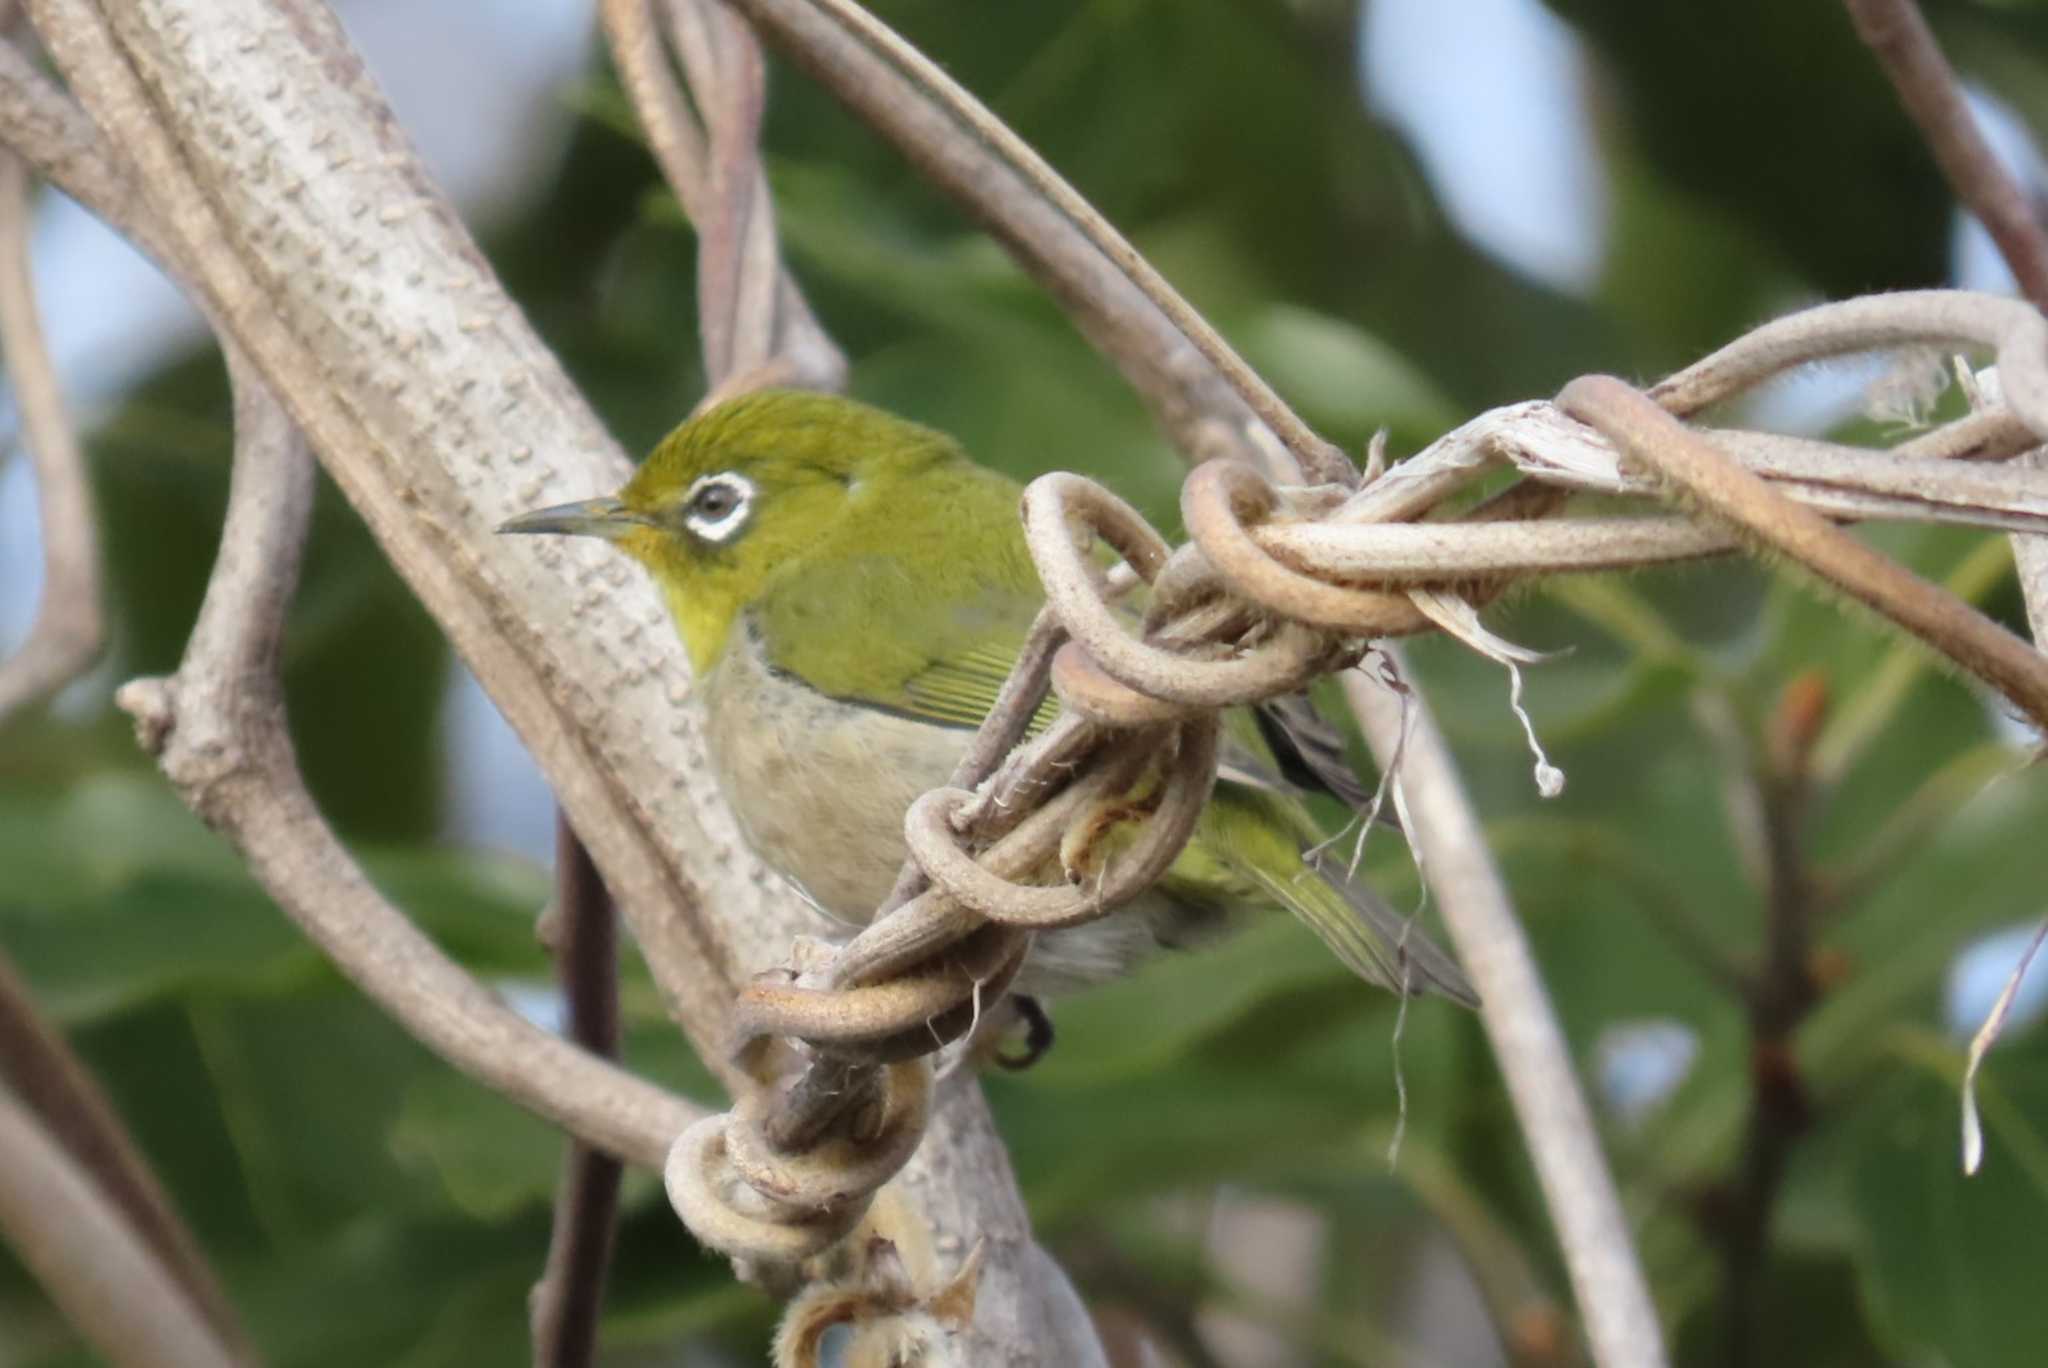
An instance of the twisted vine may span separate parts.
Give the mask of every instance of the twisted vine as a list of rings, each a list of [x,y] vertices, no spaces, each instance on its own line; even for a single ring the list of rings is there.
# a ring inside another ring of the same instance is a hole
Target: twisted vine
[[[1553,404],[1527,404],[1483,416],[1362,487],[1277,485],[1242,461],[1210,461],[1187,477],[1180,502],[1190,541],[1175,551],[1134,509],[1095,483],[1070,474],[1045,475],[1027,488],[1022,511],[1027,542],[1048,597],[1012,675],[949,785],[926,793],[905,816],[910,860],[874,922],[840,948],[800,945],[792,968],[748,986],[737,1004],[744,1049],[792,1041],[804,1063],[780,1084],[690,1128],[671,1150],[665,1176],[677,1212],[703,1243],[749,1261],[798,1262],[842,1240],[917,1146],[931,1102],[932,1055],[967,1032],[1022,967],[1033,933],[1108,916],[1167,870],[1188,838],[1214,783],[1220,709],[1271,699],[1358,663],[1370,640],[1443,628],[1497,654],[1471,611],[1520,580],[1758,549],[1790,559],[1829,585],[1877,609],[2001,692],[2034,726],[2048,728],[2048,658],[1986,617],[1845,533],[1836,522],[1868,518],[1936,519],[2028,534],[2048,530],[2048,480],[2019,460],[2048,437],[2048,321],[2027,304],[1987,296],[1932,291],[1859,299],[1776,320],[1643,393],[1607,376],[1574,380]],[[1998,355],[1970,414],[1884,452],[1742,431],[1707,431],[1680,420],[1810,361],[1861,351],[1927,345],[1988,347]],[[1580,489],[1676,503],[1679,516],[1554,517]],[[1144,821],[1133,843],[1104,868],[1090,868],[1085,832],[1107,808]],[[1458,516],[1424,519],[1502,464],[1525,478]],[[1137,627],[1115,601],[1137,580],[1152,591]],[[1050,690],[1063,706],[1055,722],[1027,741],[1028,722]],[[1106,574],[1091,553],[1098,539],[1122,559]]]

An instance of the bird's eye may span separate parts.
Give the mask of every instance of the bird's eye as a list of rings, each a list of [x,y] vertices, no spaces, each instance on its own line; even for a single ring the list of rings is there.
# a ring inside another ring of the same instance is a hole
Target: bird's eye
[[[737,533],[747,521],[755,491],[751,482],[735,472],[722,472],[700,478],[690,489],[684,503],[684,522],[689,531],[702,540],[717,543],[725,542]]]

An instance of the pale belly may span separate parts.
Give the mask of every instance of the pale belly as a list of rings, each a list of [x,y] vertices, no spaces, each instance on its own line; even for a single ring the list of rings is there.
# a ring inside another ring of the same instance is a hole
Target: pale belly
[[[709,748],[720,783],[755,853],[793,882],[822,910],[849,923],[865,924],[893,885],[907,852],[902,832],[904,813],[919,794],[946,782],[972,734],[834,700],[768,669],[741,628],[703,688],[710,719]],[[1159,947],[1158,920],[1174,915],[1165,898],[1147,895],[1144,904],[1082,927],[1040,937],[1025,975],[1026,991],[1055,992],[1116,976]]]
[[[893,884],[904,857],[903,815],[917,795],[946,781],[971,735],[962,729],[940,727],[835,700],[766,668],[753,645],[736,639],[707,681],[711,755],[722,787],[755,851],[803,890],[822,909],[848,922],[865,923]]]

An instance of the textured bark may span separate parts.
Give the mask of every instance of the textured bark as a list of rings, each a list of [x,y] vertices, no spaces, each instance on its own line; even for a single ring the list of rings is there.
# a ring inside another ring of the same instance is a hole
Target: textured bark
[[[385,551],[537,757],[603,872],[675,1017],[714,1070],[744,1085],[727,1051],[725,1017],[737,986],[782,958],[794,934],[828,930],[747,852],[705,764],[687,666],[654,592],[603,548],[496,541],[490,530],[515,511],[614,488],[627,470],[622,455],[501,288],[450,206],[431,183],[329,12],[308,0],[144,0],[140,3],[44,0],[31,8],[39,30],[73,91],[136,177],[180,273],[252,359]],[[977,1088],[955,1090],[904,1185],[944,1246],[989,1240],[971,1361],[1087,1363],[1100,1357],[1069,1288],[1031,1243],[1020,1200]]]

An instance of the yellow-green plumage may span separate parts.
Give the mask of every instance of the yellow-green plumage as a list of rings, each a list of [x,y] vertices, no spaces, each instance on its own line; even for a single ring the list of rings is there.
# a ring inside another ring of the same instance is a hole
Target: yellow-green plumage
[[[827,912],[863,922],[886,893],[903,858],[902,815],[915,795],[944,781],[1007,674],[1043,596],[1018,522],[1019,486],[972,463],[950,438],[853,401],[808,393],[762,392],[726,404],[677,428],[615,498],[548,510],[509,523],[506,530],[592,533],[610,538],[647,568],[663,591],[702,685],[714,761],[752,844]],[[1039,938],[1027,984],[1042,991],[1116,975],[1158,946],[1188,943],[1261,906],[1285,905],[1369,981],[1472,999],[1457,966],[1364,888],[1340,887],[1309,866],[1300,853],[1321,836],[1248,727],[1233,727],[1228,770],[1185,853],[1140,905],[1093,924]]]

